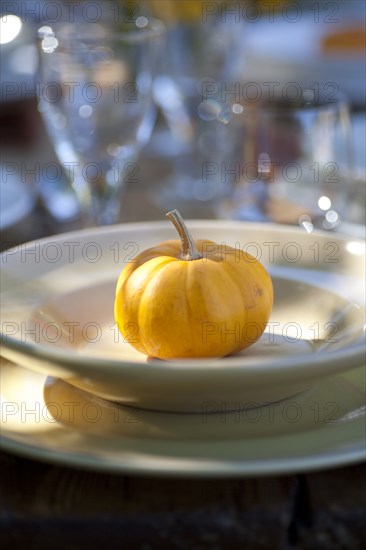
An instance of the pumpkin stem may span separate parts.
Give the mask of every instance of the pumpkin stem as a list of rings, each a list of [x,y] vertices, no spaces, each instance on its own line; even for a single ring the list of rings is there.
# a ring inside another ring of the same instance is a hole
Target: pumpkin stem
[[[180,255],[180,259],[189,261],[201,259],[202,255],[198,251],[195,243],[182,217],[176,208],[175,210],[171,211],[166,214],[167,218],[172,222],[176,229],[181,239],[182,247],[182,251]]]

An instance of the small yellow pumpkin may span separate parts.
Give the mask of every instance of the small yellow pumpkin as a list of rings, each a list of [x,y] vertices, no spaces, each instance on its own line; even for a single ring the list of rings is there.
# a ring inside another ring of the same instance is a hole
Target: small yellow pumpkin
[[[167,213],[182,239],[166,241],[141,253],[123,269],[117,284],[115,303],[115,320],[124,339],[144,354],[161,359],[222,357],[243,350],[255,342],[263,334],[273,306],[273,289],[270,276],[258,260],[244,251],[205,240],[194,241],[177,210]]]

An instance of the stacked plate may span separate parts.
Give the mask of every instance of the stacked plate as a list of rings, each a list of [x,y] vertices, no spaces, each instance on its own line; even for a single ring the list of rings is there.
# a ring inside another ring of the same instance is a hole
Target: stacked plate
[[[364,362],[365,248],[364,241],[328,233],[309,233],[280,226],[211,221],[187,222],[195,238],[205,238],[248,251],[265,265],[271,274],[275,291],[275,304],[267,329],[258,343],[237,355],[220,359],[160,361],[145,357],[121,340],[113,319],[114,291],[119,272],[135,254],[166,239],[175,238],[174,229],[166,223],[131,224],[67,234],[23,245],[2,255],[1,315],[2,319],[2,444],[6,449],[47,460],[106,470],[174,475],[249,475],[306,470],[359,461],[365,458],[365,379]]]

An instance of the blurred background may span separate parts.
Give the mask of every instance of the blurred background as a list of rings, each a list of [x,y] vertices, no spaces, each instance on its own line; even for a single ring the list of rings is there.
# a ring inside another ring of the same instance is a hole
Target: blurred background
[[[170,0],[91,2],[38,1],[1,3],[0,26],[1,81],[0,112],[0,163],[2,248],[40,236],[81,227],[80,203],[66,173],[57,169],[59,162],[38,106],[41,87],[37,33],[40,27],[67,24],[109,24],[115,32],[139,18],[157,18],[166,25],[165,44],[153,82],[154,123],[136,161],[137,169],[132,182],[127,181],[121,201],[120,220],[124,222],[162,219],[167,209],[178,208],[186,218],[232,217],[250,220],[254,212],[242,209],[240,214],[227,204],[248,192],[257,197],[272,170],[271,158],[261,157],[262,175],[257,185],[234,187],[238,182],[232,168],[237,139],[244,140],[237,122],[241,114],[254,105],[264,113],[270,102],[291,101],[300,107],[313,102],[339,105],[342,97],[350,115],[348,128],[340,143],[334,145],[328,160],[340,159],[339,150],[348,149],[347,172],[342,182],[341,198],[348,206],[342,214],[343,227],[364,237],[365,209],[365,5],[363,1],[310,2],[298,0],[294,2],[259,0],[229,2],[190,0]],[[283,214],[289,210],[288,201],[276,205],[275,221],[289,222]],[[281,147],[290,150],[291,134],[282,127]],[[343,111],[339,114],[343,130],[347,123]],[[267,154],[267,148],[262,145],[255,154]],[[333,212],[323,199],[322,211]],[[337,225],[328,215],[328,229]],[[301,140],[306,140],[306,132],[301,132]],[[224,178],[221,163],[226,163]],[[334,132],[334,123],[327,132]]]

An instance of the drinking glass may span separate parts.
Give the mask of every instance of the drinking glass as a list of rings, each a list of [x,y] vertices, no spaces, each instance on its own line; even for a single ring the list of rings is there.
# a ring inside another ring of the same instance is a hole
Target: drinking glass
[[[225,123],[225,105],[221,98],[224,85],[229,89],[236,76],[236,60],[238,55],[239,37],[242,27],[229,18],[224,20],[219,17],[219,12],[205,19],[202,15],[202,5],[199,3],[180,1],[171,6],[172,19],[167,30],[167,40],[168,46],[163,69],[154,82],[154,97],[166,120],[171,133],[170,141],[174,142],[177,154],[172,159],[172,175],[150,191],[153,199],[169,208],[175,207],[179,204],[186,203],[192,208],[197,203],[209,201],[212,197],[208,188],[202,181],[202,163],[213,157],[217,146],[215,136],[218,126]]]
[[[155,120],[155,111],[152,99],[152,83],[161,52],[164,25],[159,21],[141,16],[117,29],[104,24],[64,24],[56,28],[47,26],[40,29],[40,68],[39,107],[62,167],[66,172],[76,193],[86,225],[100,225],[118,222],[122,191],[126,183],[133,182],[138,176],[137,153],[149,139]]]
[[[210,173],[220,173],[220,183],[216,187],[215,211],[218,217],[250,221],[282,223],[299,225],[309,232],[316,228],[331,230],[337,228],[347,215],[347,206],[353,173],[353,155],[348,104],[341,95],[331,101],[316,96],[313,90],[307,89],[295,101],[287,98],[262,98],[253,102],[231,104],[232,117],[227,127],[221,129],[221,141],[230,144],[230,150],[206,171],[206,180],[210,179]]]

